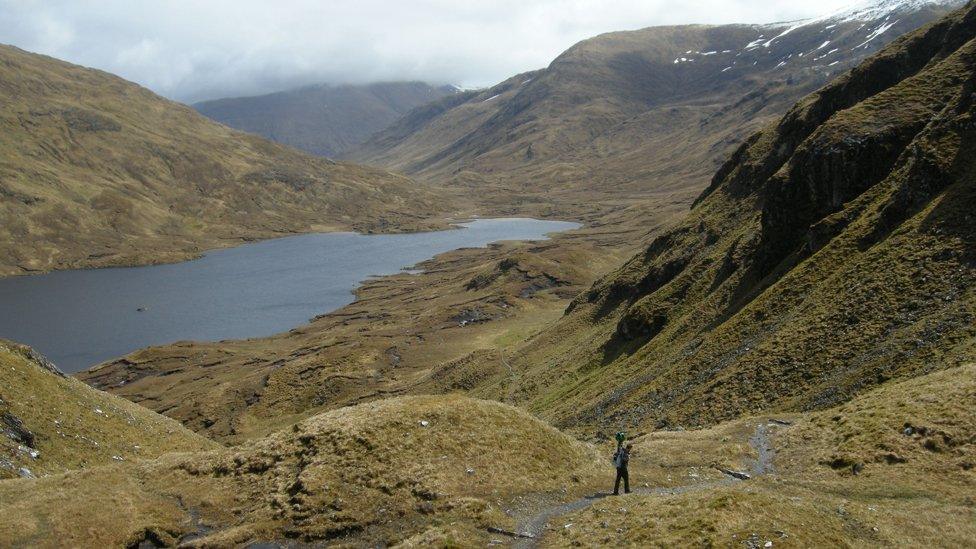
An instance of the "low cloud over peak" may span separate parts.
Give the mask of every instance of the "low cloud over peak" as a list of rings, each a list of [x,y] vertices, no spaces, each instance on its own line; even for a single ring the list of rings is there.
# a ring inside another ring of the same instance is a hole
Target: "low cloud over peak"
[[[186,102],[231,95],[249,95],[320,82],[351,83],[397,80],[418,80],[474,86],[489,85],[516,73],[546,66],[555,56],[579,40],[605,32],[668,24],[699,23],[765,23],[819,15],[850,4],[849,0],[797,1],[751,0],[684,2],[673,0],[495,0],[488,2],[429,0],[394,2],[374,0],[288,1],[228,0],[147,2],[46,0],[0,0],[0,42],[116,73],[172,98]]]

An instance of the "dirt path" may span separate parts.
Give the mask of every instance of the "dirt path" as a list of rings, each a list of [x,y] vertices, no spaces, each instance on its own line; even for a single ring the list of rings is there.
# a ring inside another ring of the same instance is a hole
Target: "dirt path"
[[[611,494],[602,492],[583,497],[577,500],[545,508],[532,515],[518,521],[516,531],[520,536],[513,545],[517,548],[534,548],[539,544],[549,522],[559,516],[584,509]],[[769,428],[772,423],[762,422],[757,427],[749,442],[757,454],[757,458],[752,464],[750,474],[754,477],[771,473],[773,469],[774,450],[769,441]],[[729,476],[722,480],[669,488],[635,488],[631,493],[637,495],[669,496],[701,491],[743,482],[743,480]]]

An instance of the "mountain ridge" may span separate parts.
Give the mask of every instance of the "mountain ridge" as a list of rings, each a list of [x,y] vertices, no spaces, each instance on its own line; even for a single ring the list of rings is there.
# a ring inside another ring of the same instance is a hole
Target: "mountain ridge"
[[[320,84],[255,96],[230,97],[204,101],[193,104],[193,108],[212,119],[239,130],[257,134],[277,142],[292,146],[318,156],[335,157],[364,141],[374,133],[385,128],[412,109],[455,93],[456,89],[450,86],[434,86],[418,81],[408,82],[381,82],[364,85],[338,85]]]
[[[351,160],[398,170],[418,178],[464,189],[478,188],[492,204],[503,202],[492,194],[515,194],[530,212],[542,194],[560,210],[578,212],[580,200],[602,207],[616,197],[661,192],[681,193],[690,202],[739,143],[779,115],[795,102],[851,67],[894,37],[947,13],[959,0],[938,0],[873,14],[872,21],[829,19],[768,25],[690,25],[608,33],[577,43],[557,57],[547,68],[514,77],[456,103],[422,114],[414,112],[345,156]],[[897,10],[897,22],[884,20]]]

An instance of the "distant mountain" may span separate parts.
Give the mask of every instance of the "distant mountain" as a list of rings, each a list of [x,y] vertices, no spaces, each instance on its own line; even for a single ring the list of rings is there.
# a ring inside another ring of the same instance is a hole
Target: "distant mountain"
[[[202,249],[302,231],[352,228],[369,229],[429,226],[420,219],[433,211],[434,198],[402,176],[318,158],[216,124],[193,110],[112,75],[6,46],[0,48],[0,276],[65,268],[160,262],[190,257]]]
[[[198,103],[192,106],[209,118],[243,131],[257,134],[272,140],[318,155],[332,158],[363,142],[374,133],[385,128],[412,109],[457,92],[456,88],[449,86],[433,86],[420,82],[390,82],[366,85],[314,86],[257,96],[220,99]]]
[[[515,76],[489,89],[452,96],[413,111],[348,154],[348,158],[433,180],[532,196],[544,192],[546,201],[579,204],[584,191],[586,204],[629,192],[679,191],[690,201],[739,141],[782,114],[793,102],[854,66],[900,35],[944,15],[962,0],[889,0],[813,20],[765,25],[678,26],[609,33],[576,44],[542,70]]]

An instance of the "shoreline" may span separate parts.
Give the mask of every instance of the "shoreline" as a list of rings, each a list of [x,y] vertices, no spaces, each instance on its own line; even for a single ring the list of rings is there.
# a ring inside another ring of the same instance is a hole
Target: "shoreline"
[[[355,267],[348,271],[348,275],[357,279],[351,283],[342,277],[338,281],[328,283],[336,287],[329,290],[333,295],[321,302],[314,299],[306,300],[306,306],[294,306],[290,313],[267,316],[266,322],[254,322],[249,319],[266,318],[260,314],[264,307],[277,307],[275,300],[295,300],[299,303],[306,299],[300,296],[314,292],[313,286],[305,285],[305,291],[299,285],[276,295],[269,294],[265,300],[258,298],[246,300],[250,305],[238,307],[218,302],[214,311],[223,310],[227,321],[219,322],[198,319],[199,314],[193,313],[193,308],[187,309],[187,303],[178,298],[168,301],[167,294],[154,291],[148,286],[140,288],[136,282],[127,285],[126,281],[151,280],[160,276],[175,276],[156,273],[137,275],[110,275],[100,280],[116,280],[122,289],[118,299],[94,296],[105,306],[92,309],[74,309],[83,312],[78,319],[63,321],[61,327],[56,326],[32,335],[29,330],[21,333],[14,329],[6,330],[5,336],[40,348],[49,355],[54,355],[72,375],[96,368],[100,365],[148,348],[184,342],[209,343],[224,341],[243,341],[274,337],[302,327],[359,300],[359,290],[366,284],[407,273],[420,264],[462,249],[486,249],[501,242],[539,242],[550,239],[559,234],[583,228],[585,224],[574,221],[541,220],[536,218],[521,217],[479,218],[470,217],[462,219],[454,218],[448,220],[450,229],[459,229],[470,223],[480,221],[534,221],[548,223],[563,223],[563,226],[528,228],[528,233],[525,226],[514,226],[509,229],[488,225],[472,236],[470,242],[463,237],[456,237],[445,242],[442,236],[439,245],[436,238],[430,243],[429,254],[425,244],[418,249],[417,243],[410,241],[413,248],[411,255],[389,258],[367,268],[375,271],[359,273]],[[85,324],[85,318],[103,329],[83,331],[84,337],[94,341],[102,341],[103,335],[111,331],[110,327],[118,322],[105,318],[106,312],[114,310],[124,318],[129,318],[129,312],[119,312],[129,306],[136,307],[137,311],[162,311],[163,315],[179,314],[194,327],[190,335],[180,325],[162,317],[147,317],[149,324],[142,326],[142,317],[131,317],[130,321],[138,323],[141,327],[116,341],[131,340],[134,344],[131,348],[121,349],[124,345],[92,345],[84,352],[74,352],[70,349],[85,348],[76,344],[78,335],[64,327],[73,324]],[[409,233],[377,233],[367,234],[348,231],[334,231],[281,236],[277,238],[243,243],[239,246],[214,249],[196,255],[194,259],[177,263],[187,263],[204,258],[212,253],[237,249],[249,244],[259,244],[289,238],[340,235],[354,235],[362,237],[402,234],[419,235],[445,233],[448,229],[433,231],[420,231]],[[177,280],[187,277],[186,295],[195,295],[195,288],[207,282],[195,275],[193,266],[176,272]],[[64,279],[59,278],[36,284],[30,283],[35,295],[39,290],[42,295],[57,288]],[[92,269],[75,269],[49,272],[77,273],[99,270],[124,269],[160,266],[165,264],[127,266],[109,266]],[[229,259],[215,259],[215,264],[232,265],[241,258],[253,256],[258,259],[267,252],[254,251],[236,255]],[[264,283],[261,276],[250,276],[251,284],[240,285],[240,292],[254,296],[255,286]],[[15,310],[24,305],[15,299],[7,304]],[[304,244],[283,245],[293,253]],[[300,314],[304,316],[283,324],[288,315]],[[84,361],[85,355],[92,355],[93,362],[83,365],[77,364]],[[381,248],[374,252],[384,256],[382,249],[392,244],[373,244]],[[384,261],[392,261],[396,268],[379,265]],[[348,286],[348,300],[338,299],[337,295],[347,295],[345,286]],[[103,354],[106,350],[111,352],[113,346],[118,347],[117,353]],[[18,284],[6,288],[15,292]],[[44,344],[44,333],[48,333],[49,340]],[[265,331],[257,329],[263,324],[267,324]],[[303,270],[315,266],[307,263]],[[152,333],[160,339],[153,342]],[[286,281],[281,288],[290,287]],[[240,272],[248,273],[245,266]],[[543,231],[534,235],[532,231]],[[60,331],[65,331],[64,335],[58,335]],[[144,299],[140,294],[145,291]],[[443,246],[455,246],[448,249]],[[53,305],[56,310],[60,305]],[[401,265],[399,259],[405,261]]]
[[[138,253],[105,254],[67,264],[61,264],[45,269],[35,269],[18,265],[19,271],[10,272],[0,267],[0,280],[23,277],[29,277],[60,272],[91,270],[136,268],[183,263],[200,259],[212,252],[240,247],[245,245],[311,234],[341,234],[376,235],[421,234],[457,229],[460,225],[478,220],[507,219],[533,219],[548,221],[579,223],[581,229],[588,225],[582,220],[557,219],[541,214],[535,215],[503,215],[499,217],[488,217],[476,214],[426,219],[423,223],[413,226],[385,227],[381,229],[346,227],[327,228],[323,225],[313,230],[276,233],[265,236],[245,236],[216,240],[202,249],[190,250],[161,250],[145,256]],[[99,261],[104,258],[109,258],[104,262]]]
[[[271,233],[264,235],[241,236],[232,238],[218,239],[207,243],[200,249],[184,249],[158,250],[154,252],[121,252],[97,255],[65,264],[60,264],[44,269],[36,269],[18,265],[19,271],[9,272],[5,269],[0,269],[0,280],[17,277],[26,277],[67,271],[146,267],[187,262],[201,258],[210,252],[238,247],[249,244],[309,234],[336,234],[345,233],[368,234],[407,234],[429,232],[448,229],[435,229],[441,224],[437,222],[450,218],[430,220],[434,222],[416,229],[394,227],[389,230],[367,231],[358,231],[353,227],[329,227],[324,225],[313,227],[309,230]],[[106,257],[107,261],[101,262]]]

